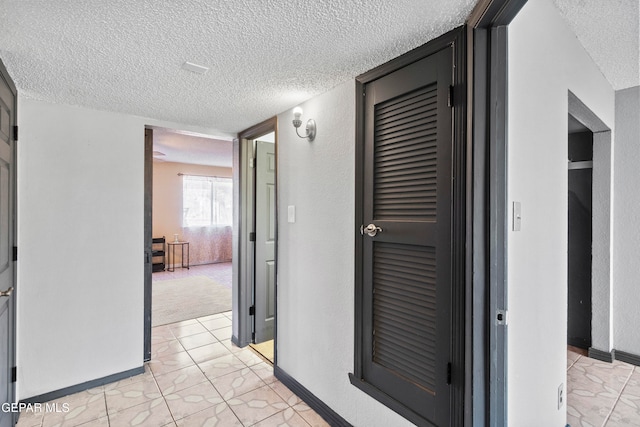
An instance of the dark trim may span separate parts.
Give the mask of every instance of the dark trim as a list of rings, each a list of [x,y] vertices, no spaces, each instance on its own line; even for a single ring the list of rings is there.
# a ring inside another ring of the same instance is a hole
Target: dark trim
[[[528,0],[485,0],[478,4],[470,16],[468,24],[475,28],[486,28],[500,26],[508,26]]]
[[[507,244],[508,210],[507,189],[508,81],[508,26],[525,4],[527,0],[481,0],[473,10],[467,23],[473,30],[473,129],[474,156],[473,234],[474,264],[473,291],[473,349],[473,426],[505,426],[507,422],[507,326],[498,325],[494,319],[497,310],[507,310]]]
[[[489,77],[488,138],[488,162],[489,178],[488,185],[489,207],[489,295],[488,314],[490,343],[489,354],[489,385],[491,391],[489,399],[490,426],[506,426],[507,418],[507,353],[508,343],[507,326],[496,322],[494,317],[499,310],[508,310],[507,257],[508,251],[507,247],[508,205],[507,190],[508,186],[507,177],[508,145],[507,141],[508,105],[508,69],[507,58],[508,54],[507,27],[493,27],[489,33],[490,65]]]
[[[328,423],[333,427],[351,427],[352,425],[345,420],[325,403],[317,397],[301,384],[278,366],[274,366],[274,376],[278,379],[296,395],[300,398],[311,408],[316,412]]]
[[[355,114],[356,114],[355,151],[355,224],[353,238],[355,243],[354,262],[355,272],[354,293],[355,297],[354,316],[354,373],[358,378],[362,378],[363,366],[363,355],[362,346],[358,344],[363,342],[363,335],[362,331],[364,326],[363,321],[363,260],[361,255],[363,250],[363,242],[359,235],[358,229],[359,225],[363,225],[364,211],[364,178],[363,180],[364,166],[363,161],[359,160],[364,158],[364,144],[358,142],[364,140],[364,101],[365,95],[364,84],[356,79]]]
[[[238,133],[237,146],[233,149],[237,151],[238,163],[234,165],[234,183],[239,184],[234,186],[234,248],[238,249],[233,253],[234,265],[234,272],[237,271],[237,277],[233,277],[233,289],[237,291],[233,293],[233,307],[237,310],[233,317],[238,323],[238,329],[239,336],[232,335],[232,342],[238,346],[246,346],[249,342],[253,342],[253,336],[246,337],[247,325],[243,323],[250,317],[249,312],[250,304],[245,304],[247,295],[251,295],[250,282],[241,280],[245,269],[241,266],[242,247],[241,242],[248,237],[253,230],[243,230],[241,226],[242,222],[241,216],[245,207],[241,204],[242,196],[240,192],[242,188],[241,182],[243,178],[245,165],[242,161],[245,149],[243,140],[252,140],[271,132],[275,132],[275,154],[276,158],[275,169],[276,202],[275,223],[276,242],[275,249],[275,273],[277,278],[278,262],[278,212],[279,208],[277,195],[278,189],[278,120],[275,116]],[[278,285],[276,280],[274,294],[275,300],[274,305],[275,309],[274,324],[274,365],[277,365],[277,305]],[[253,188],[255,188],[255,168],[253,174]],[[255,216],[255,198],[252,203]],[[243,289],[243,282],[247,288]]]
[[[242,131],[238,135],[238,139],[255,139],[268,133],[277,131],[277,118],[275,116],[248,128]]]
[[[464,27],[458,27],[430,41],[425,44],[410,51],[375,68],[356,77],[356,82],[363,84],[373,81],[426,57],[450,46],[454,39],[459,36],[464,31]],[[362,100],[357,98],[356,101],[358,106]]]
[[[144,273],[143,298],[144,302],[143,315],[144,319],[143,324],[143,360],[148,362],[151,358],[152,299],[152,228],[153,190],[153,129],[145,128],[144,141],[144,235]]]
[[[372,397],[419,427],[435,427],[435,425],[429,422],[424,418],[410,409],[403,405],[398,401],[384,393],[376,387],[357,377],[353,374],[349,374],[349,379],[352,385]]]
[[[614,358],[614,352],[608,352],[590,347],[588,350],[588,357],[598,360],[603,361],[610,363],[613,362]]]
[[[482,426],[488,424],[489,371],[487,346],[489,341],[488,330],[488,265],[489,255],[487,245],[488,239],[488,220],[487,179],[488,174],[487,155],[487,83],[488,34],[486,29],[478,29],[474,31],[473,48],[474,55],[472,115],[473,119],[473,190],[473,200],[471,206],[473,206],[473,233],[472,305],[472,354],[472,403],[472,422],[465,424]]]
[[[618,350],[613,350],[612,352],[614,357],[616,361],[617,360],[637,366],[640,366],[640,356],[630,353]]]
[[[467,302],[467,296],[471,288],[469,267],[471,254],[468,250],[471,241],[470,210],[468,187],[471,177],[468,134],[469,126],[467,121],[468,99],[467,28],[463,26],[453,37],[454,72],[453,85],[455,87],[452,104],[453,110],[453,149],[452,153],[453,165],[453,212],[452,224],[453,230],[452,259],[452,315],[451,326],[453,331],[460,331],[452,335],[452,349],[451,354],[452,374],[450,391],[452,411],[450,425],[463,426],[465,418],[469,416],[467,412],[468,406],[465,398],[468,394],[466,388],[468,379],[472,372],[466,362],[467,337],[471,333],[467,321],[471,316]]]
[[[137,375],[145,373],[144,365],[140,367],[136,368],[89,381],[54,391],[21,400],[24,403],[39,403],[46,402],[63,397],[76,393],[124,379]]]

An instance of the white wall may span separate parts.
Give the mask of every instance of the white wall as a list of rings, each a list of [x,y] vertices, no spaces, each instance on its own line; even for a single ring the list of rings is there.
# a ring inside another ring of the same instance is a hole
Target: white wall
[[[160,123],[147,119],[25,99],[20,99],[18,114],[21,138],[18,142],[18,281],[17,333],[18,399],[28,398],[142,366],[143,352],[143,205],[144,125],[148,124],[204,132],[169,123]]]
[[[522,231],[508,233],[508,424],[512,426],[565,426],[566,406],[557,409],[557,388],[562,383],[566,384],[567,294],[567,135],[568,91],[572,92],[608,126],[614,129],[614,91],[564,22],[550,0],[528,1],[509,28],[509,42],[508,199],[522,203]]]
[[[354,295],[355,169],[355,82],[348,82],[301,105],[304,110],[302,120],[315,119],[318,129],[316,139],[311,143],[297,137],[291,123],[292,117],[291,110],[279,115],[278,153],[278,365],[354,426],[407,426],[412,424],[350,384],[347,373],[353,372],[354,356]],[[296,223],[287,223],[287,208],[290,204],[296,207]]]
[[[637,187],[640,174],[640,87],[637,86],[616,92],[616,115],[615,124],[616,128],[615,149],[615,200],[614,234],[615,238],[614,279],[615,283],[614,300],[614,348],[620,350],[640,356],[640,309],[640,295],[638,291],[640,282],[640,264],[638,255],[640,247],[640,200]]]

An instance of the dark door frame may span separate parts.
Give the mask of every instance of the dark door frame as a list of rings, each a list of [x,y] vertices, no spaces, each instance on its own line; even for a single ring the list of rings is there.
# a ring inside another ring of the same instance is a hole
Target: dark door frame
[[[143,359],[145,362],[151,360],[151,334],[152,320],[151,316],[152,308],[152,230],[153,186],[153,129],[145,127],[144,144],[145,144],[144,153],[144,259],[144,332]]]
[[[469,87],[471,100],[468,105],[471,110],[472,158],[473,172],[468,175],[473,181],[469,188],[473,207],[471,220],[473,233],[471,245],[472,254],[467,260],[472,263],[472,270],[468,271],[467,279],[472,281],[471,292],[466,311],[473,319],[471,342],[475,352],[468,356],[467,363],[471,365],[472,375],[468,377],[467,397],[473,399],[472,412],[466,411],[465,425],[507,426],[507,331],[507,253],[508,201],[507,197],[508,145],[508,26],[528,0],[484,0],[476,6],[467,22],[473,48],[469,50],[472,77]]]
[[[255,232],[255,223],[253,202],[255,182],[255,175],[250,163],[255,155],[251,144],[253,140],[270,132],[275,132],[276,174],[275,182],[276,190],[276,224],[275,271],[276,276],[275,291],[274,350],[274,366],[277,366],[277,293],[278,287],[277,280],[278,258],[278,201],[277,197],[278,187],[278,126],[277,117],[272,117],[239,133],[233,144],[233,200],[234,205],[233,224],[233,280],[232,307],[233,313],[232,342],[241,348],[252,342],[252,323],[250,319],[250,312],[254,270],[253,266],[254,256],[254,245],[250,238],[250,233]]]

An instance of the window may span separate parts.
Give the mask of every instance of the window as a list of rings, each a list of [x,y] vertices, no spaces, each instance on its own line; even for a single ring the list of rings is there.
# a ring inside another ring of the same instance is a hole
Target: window
[[[211,226],[230,226],[232,223],[232,182],[231,178],[208,177],[204,176],[183,175],[183,227]]]

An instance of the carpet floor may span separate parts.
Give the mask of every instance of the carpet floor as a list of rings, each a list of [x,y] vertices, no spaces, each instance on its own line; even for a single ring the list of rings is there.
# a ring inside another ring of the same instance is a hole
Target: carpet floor
[[[194,276],[184,278],[152,282],[152,326],[158,326],[219,313],[231,310],[231,290],[209,278],[204,276]]]

